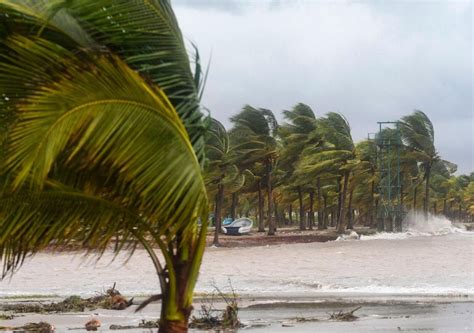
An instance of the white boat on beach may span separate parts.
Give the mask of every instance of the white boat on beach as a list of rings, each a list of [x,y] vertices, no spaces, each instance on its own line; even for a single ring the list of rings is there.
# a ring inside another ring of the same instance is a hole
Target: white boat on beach
[[[222,226],[222,231],[224,234],[233,235],[238,235],[247,234],[250,232],[253,225],[253,221],[249,218],[244,217],[234,220],[232,223],[225,225]]]

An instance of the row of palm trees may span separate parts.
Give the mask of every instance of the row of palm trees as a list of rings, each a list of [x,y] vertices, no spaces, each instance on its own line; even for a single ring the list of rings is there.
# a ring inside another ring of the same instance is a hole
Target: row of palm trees
[[[352,137],[349,123],[342,114],[331,112],[321,117],[316,117],[312,109],[307,105],[301,103],[283,112],[284,122],[279,125],[272,111],[247,105],[237,114],[231,118],[232,127],[227,131],[217,120],[212,119],[206,145],[207,149],[206,183],[209,196],[212,200],[216,227],[214,243],[218,243],[220,224],[224,215],[234,218],[239,215],[254,216],[258,222],[258,231],[264,231],[268,227],[268,235],[274,235],[277,226],[292,224],[297,220],[301,230],[335,226],[340,234],[356,222],[375,227],[377,209],[382,198],[377,187],[384,178],[379,169],[380,161],[376,160],[377,140],[365,140],[355,143]],[[464,219],[473,214],[472,192],[474,175],[453,176],[457,166],[440,158],[434,144],[434,129],[428,115],[417,110],[399,120],[400,138],[399,159],[401,196],[399,200],[404,209],[421,209],[425,212],[442,213],[452,218]],[[385,128],[377,135],[396,140],[396,128]],[[392,163],[397,160],[392,150]]]

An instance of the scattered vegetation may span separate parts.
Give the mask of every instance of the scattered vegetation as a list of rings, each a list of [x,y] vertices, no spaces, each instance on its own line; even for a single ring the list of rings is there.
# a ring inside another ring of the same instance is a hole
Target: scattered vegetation
[[[116,324],[110,325],[109,329],[112,330],[127,330],[131,329],[148,328],[148,329],[159,328],[159,321],[150,321],[142,320],[139,324],[138,326],[128,325],[118,325]]]
[[[15,315],[11,314],[0,314],[0,320],[11,320],[15,318]]]
[[[103,293],[101,293],[96,296],[90,298],[84,299],[79,296],[71,296],[60,302],[44,304],[39,302],[34,304],[30,303],[24,303],[6,304],[1,306],[2,311],[11,311],[17,313],[42,313],[75,312],[82,312],[86,310],[91,310],[100,308],[105,309],[122,310],[133,304],[133,298],[129,300],[126,300],[115,287],[115,283],[114,286]]]
[[[214,293],[209,301],[201,303],[200,317],[192,316],[189,327],[203,330],[218,329],[216,330],[235,329],[245,326],[240,321],[238,317],[238,305],[237,296],[231,284],[231,295],[225,294],[216,286],[214,284],[214,287],[220,300],[225,302],[226,306],[224,310],[218,310],[214,307],[215,295]]]

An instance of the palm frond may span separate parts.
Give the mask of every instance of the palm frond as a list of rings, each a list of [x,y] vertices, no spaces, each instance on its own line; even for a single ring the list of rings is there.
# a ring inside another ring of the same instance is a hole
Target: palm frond
[[[99,196],[89,195],[76,191],[65,186],[55,186],[41,192],[23,191],[13,194],[0,197],[0,204],[2,208],[0,212],[0,261],[4,262],[3,274],[12,273],[22,264],[27,255],[47,248],[56,249],[61,249],[70,245],[79,245],[89,251],[98,251],[99,255],[106,249],[112,240],[118,241],[116,248],[117,252],[124,247],[132,247],[136,244],[129,241],[135,233],[146,234],[148,226],[138,213],[123,207],[120,203],[105,200]]]
[[[124,197],[140,195],[140,210],[161,233],[179,230],[202,215],[207,204],[206,194],[199,164],[181,120],[162,90],[149,85],[135,72],[117,57],[105,54],[84,54],[67,58],[67,64],[55,82],[41,85],[33,78],[31,84],[38,86],[37,90],[17,106],[18,119],[10,134],[9,150],[6,159],[7,170],[14,177],[13,189],[19,189],[26,183],[32,188],[41,189],[56,160],[63,154],[67,163],[74,163],[80,155],[84,169],[106,167],[111,174],[117,175],[116,186],[122,190]],[[0,76],[14,80],[23,75],[24,60],[54,49],[47,41],[36,39],[32,46],[36,51],[18,48],[16,64],[7,66],[0,65]],[[25,39],[10,39],[7,45],[16,45]],[[70,144],[75,148],[66,149]]]

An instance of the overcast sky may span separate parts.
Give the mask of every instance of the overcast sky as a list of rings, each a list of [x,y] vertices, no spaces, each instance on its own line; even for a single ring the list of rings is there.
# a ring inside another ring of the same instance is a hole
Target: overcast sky
[[[277,1],[251,0],[247,1],[219,0],[173,0],[174,8],[186,40],[196,43],[205,62],[212,56],[210,71],[203,102],[211,111],[211,115],[230,127],[229,117],[238,112],[245,104],[271,109],[281,120],[281,111],[301,102],[310,105],[319,117],[332,110],[344,114],[350,122],[354,139],[359,140],[367,137],[367,133],[377,131],[377,121],[396,120],[416,109],[424,110],[435,125],[435,143],[442,157],[458,164],[461,173],[474,171],[473,66],[473,6],[471,1],[368,1],[364,2],[346,1]]]

